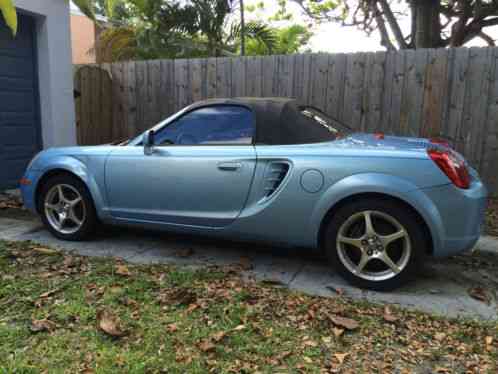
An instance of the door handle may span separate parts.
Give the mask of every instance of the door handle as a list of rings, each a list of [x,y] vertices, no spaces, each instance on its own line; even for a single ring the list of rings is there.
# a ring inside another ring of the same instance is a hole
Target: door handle
[[[218,169],[225,171],[235,171],[239,170],[242,166],[243,165],[239,162],[220,162],[222,163],[218,163]]]

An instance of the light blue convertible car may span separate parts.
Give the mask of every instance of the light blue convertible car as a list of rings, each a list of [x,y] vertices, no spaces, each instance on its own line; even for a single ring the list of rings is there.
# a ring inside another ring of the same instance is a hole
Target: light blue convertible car
[[[209,100],[193,104],[172,116],[137,138],[117,145],[60,148],[44,150],[32,160],[21,183],[25,206],[39,214],[52,235],[65,240],[91,239],[98,222],[216,236],[236,240],[248,240],[323,250],[339,273],[356,286],[386,291],[404,283],[418,268],[422,258],[453,255],[472,248],[479,237],[485,209],[487,192],[477,174],[459,154],[442,141],[355,133],[315,108],[284,98],[242,98]]]

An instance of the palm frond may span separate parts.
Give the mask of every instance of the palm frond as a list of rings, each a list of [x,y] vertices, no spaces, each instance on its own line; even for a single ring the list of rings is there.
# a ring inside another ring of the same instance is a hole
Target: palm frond
[[[277,38],[273,29],[264,23],[258,22],[253,21],[246,24],[245,29],[245,35],[247,39],[252,39],[257,41],[264,45],[270,55],[277,45]],[[236,23],[231,25],[229,33],[226,39],[231,43],[233,43],[240,39],[242,31],[240,23]]]
[[[80,10],[83,13],[88,17],[94,20],[95,20],[95,4],[94,0],[73,0],[73,2]]]
[[[13,0],[0,0],[0,10],[7,25],[11,30],[12,34],[15,36],[17,32],[18,23],[17,14],[15,7],[12,1]]]
[[[114,62],[126,59],[132,59],[137,53],[137,43],[135,31],[132,27],[114,27],[113,28],[109,28],[101,32],[95,46],[95,52],[99,57],[102,62]]]

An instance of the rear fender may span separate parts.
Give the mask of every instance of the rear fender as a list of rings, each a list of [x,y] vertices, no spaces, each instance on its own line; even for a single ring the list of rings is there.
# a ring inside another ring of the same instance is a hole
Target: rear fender
[[[320,227],[328,212],[344,199],[352,197],[356,195],[368,193],[375,193],[382,194],[396,198],[403,201],[408,204],[419,213],[429,228],[432,238],[435,253],[442,246],[441,238],[444,231],[441,217],[434,203],[428,198],[424,192],[415,185],[406,180],[392,175],[377,173],[363,173],[347,177],[330,186],[327,191],[323,193],[314,208],[310,222],[310,228],[318,246],[319,242]]]

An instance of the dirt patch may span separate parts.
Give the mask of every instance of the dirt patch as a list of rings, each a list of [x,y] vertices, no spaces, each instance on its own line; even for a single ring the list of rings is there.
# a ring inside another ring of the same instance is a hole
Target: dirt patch
[[[498,199],[490,199],[488,203],[488,208],[486,214],[486,233],[489,235],[498,236]]]
[[[33,219],[33,214],[24,208],[22,200],[20,196],[11,194],[0,193],[0,217],[17,219],[28,220]]]

